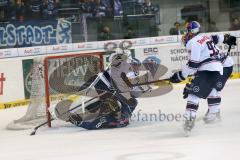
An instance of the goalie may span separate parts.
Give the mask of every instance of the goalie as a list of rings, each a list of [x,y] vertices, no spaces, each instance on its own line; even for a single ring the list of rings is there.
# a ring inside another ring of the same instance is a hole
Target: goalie
[[[130,79],[135,79],[133,72],[131,64],[127,63],[128,56],[123,52],[115,52],[110,57],[110,65],[109,69],[105,70],[101,75],[93,78],[96,79],[90,83],[98,94],[98,96],[85,104],[85,113],[77,112],[77,111],[73,113],[69,111],[72,102],[69,100],[63,101],[56,105],[55,110],[55,114],[57,118],[73,124],[79,127],[91,130],[91,129],[108,128],[115,128],[124,127],[129,124],[129,120],[137,104],[136,98],[140,96],[143,91],[138,89],[132,85]]]

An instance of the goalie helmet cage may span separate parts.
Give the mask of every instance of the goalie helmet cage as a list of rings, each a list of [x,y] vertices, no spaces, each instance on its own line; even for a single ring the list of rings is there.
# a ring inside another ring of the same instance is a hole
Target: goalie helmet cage
[[[51,115],[49,111],[49,107],[54,104],[56,104],[60,100],[69,96],[70,95],[78,95],[77,92],[79,92],[79,86],[83,85],[84,83],[104,69],[103,62],[103,54],[100,52],[94,52],[92,53],[82,53],[59,55],[53,56],[49,56],[42,58],[37,58],[33,59],[32,76],[32,81],[30,97],[29,101],[30,101],[27,111],[24,116],[19,119],[14,121],[7,125],[7,129],[13,130],[17,130],[28,129],[33,127],[41,123],[48,121],[48,126],[51,127]]]

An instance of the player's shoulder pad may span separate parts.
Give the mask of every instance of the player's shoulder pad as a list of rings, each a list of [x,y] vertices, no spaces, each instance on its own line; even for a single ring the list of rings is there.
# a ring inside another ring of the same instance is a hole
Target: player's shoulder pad
[[[213,34],[215,35],[211,35],[212,40],[214,43],[215,44],[223,43],[224,39],[224,35],[222,34]]]
[[[197,45],[198,46],[202,46],[197,42],[200,38],[198,35],[192,38],[192,39],[187,42],[186,47],[187,49],[191,49],[192,47]]]

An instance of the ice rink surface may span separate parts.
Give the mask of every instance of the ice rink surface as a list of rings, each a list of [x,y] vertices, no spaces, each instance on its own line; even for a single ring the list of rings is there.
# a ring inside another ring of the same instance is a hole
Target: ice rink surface
[[[196,125],[190,137],[184,137],[182,129],[183,121],[172,120],[172,115],[178,115],[184,111],[186,103],[182,98],[182,93],[183,85],[174,86],[174,90],[165,95],[153,98],[147,98],[139,99],[139,104],[132,122],[127,128],[91,131],[85,130],[71,126],[47,128],[40,128],[35,136],[28,136],[31,130],[19,131],[9,131],[5,129],[6,125],[11,121],[20,117],[25,113],[26,107],[21,107],[12,109],[0,110],[0,160],[236,160],[240,159],[240,80],[230,80],[222,93],[222,122],[217,124],[205,125],[201,119],[207,109],[206,101],[202,100],[200,104]],[[160,112],[168,116],[168,120],[159,115]],[[150,122],[150,115],[156,114],[154,118]]]

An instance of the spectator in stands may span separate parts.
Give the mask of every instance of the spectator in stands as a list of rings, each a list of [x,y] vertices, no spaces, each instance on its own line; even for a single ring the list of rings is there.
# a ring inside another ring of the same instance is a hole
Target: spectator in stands
[[[240,23],[238,18],[234,18],[232,22],[231,21],[231,25],[229,29],[230,31],[239,30],[240,28]]]
[[[58,8],[59,0],[44,0],[43,7],[43,18],[46,19],[56,19],[58,15]]]
[[[114,1],[110,0],[101,0],[101,5],[103,5],[106,9],[106,13],[105,11],[106,17],[113,17],[114,13],[113,14],[114,8]]]
[[[80,10],[84,13],[90,13],[91,11],[90,7],[91,8],[93,8],[89,6],[92,6],[90,4],[91,2],[87,0],[80,0],[78,5],[79,5]]]
[[[93,11],[93,16],[96,17],[105,17],[106,15],[107,8],[101,3],[101,0],[95,0],[94,3],[95,1],[93,8],[94,6]]]
[[[0,22],[5,22],[9,21],[12,15],[12,13],[11,9],[12,5],[10,1],[11,0],[0,0]]]
[[[159,7],[157,5],[153,5],[151,1],[152,0],[144,0],[144,3],[142,5],[142,13],[145,14],[155,14],[159,11]]]
[[[113,12],[114,2],[111,0],[80,0],[78,4],[81,11],[88,17],[113,17]]]
[[[79,2],[79,0],[69,0],[70,2],[70,6],[72,7],[76,7],[76,6]],[[61,0],[58,0],[58,4],[59,2]]]
[[[98,37],[98,40],[102,41],[107,40],[112,40],[113,39],[113,35],[111,33],[110,27],[106,26],[104,26],[101,31]]]
[[[210,25],[207,32],[218,32],[219,30],[216,25],[216,22],[215,21],[211,21],[210,24]]]
[[[122,16],[123,14],[122,4],[121,4],[120,0],[114,0],[114,16]]]
[[[5,6],[9,4],[9,0],[0,0],[0,5],[1,7]]]
[[[180,27],[180,23],[179,22],[175,22],[174,25],[174,27],[170,28],[169,33],[171,35],[180,35],[181,34]]]
[[[4,22],[5,20],[5,15],[3,14],[5,14],[3,10],[0,10],[0,22]]]
[[[124,39],[129,39],[136,38],[136,35],[132,27],[128,27],[127,30],[127,32],[125,36],[124,35]]]
[[[30,3],[31,15],[33,16],[30,16],[34,19],[40,19],[42,15],[43,1],[44,0],[31,0]]]
[[[15,10],[14,9],[15,13],[14,19],[15,19],[21,22],[25,20],[26,19],[27,11],[27,6],[26,6],[24,1],[22,0],[16,0],[15,7],[14,6]]]

